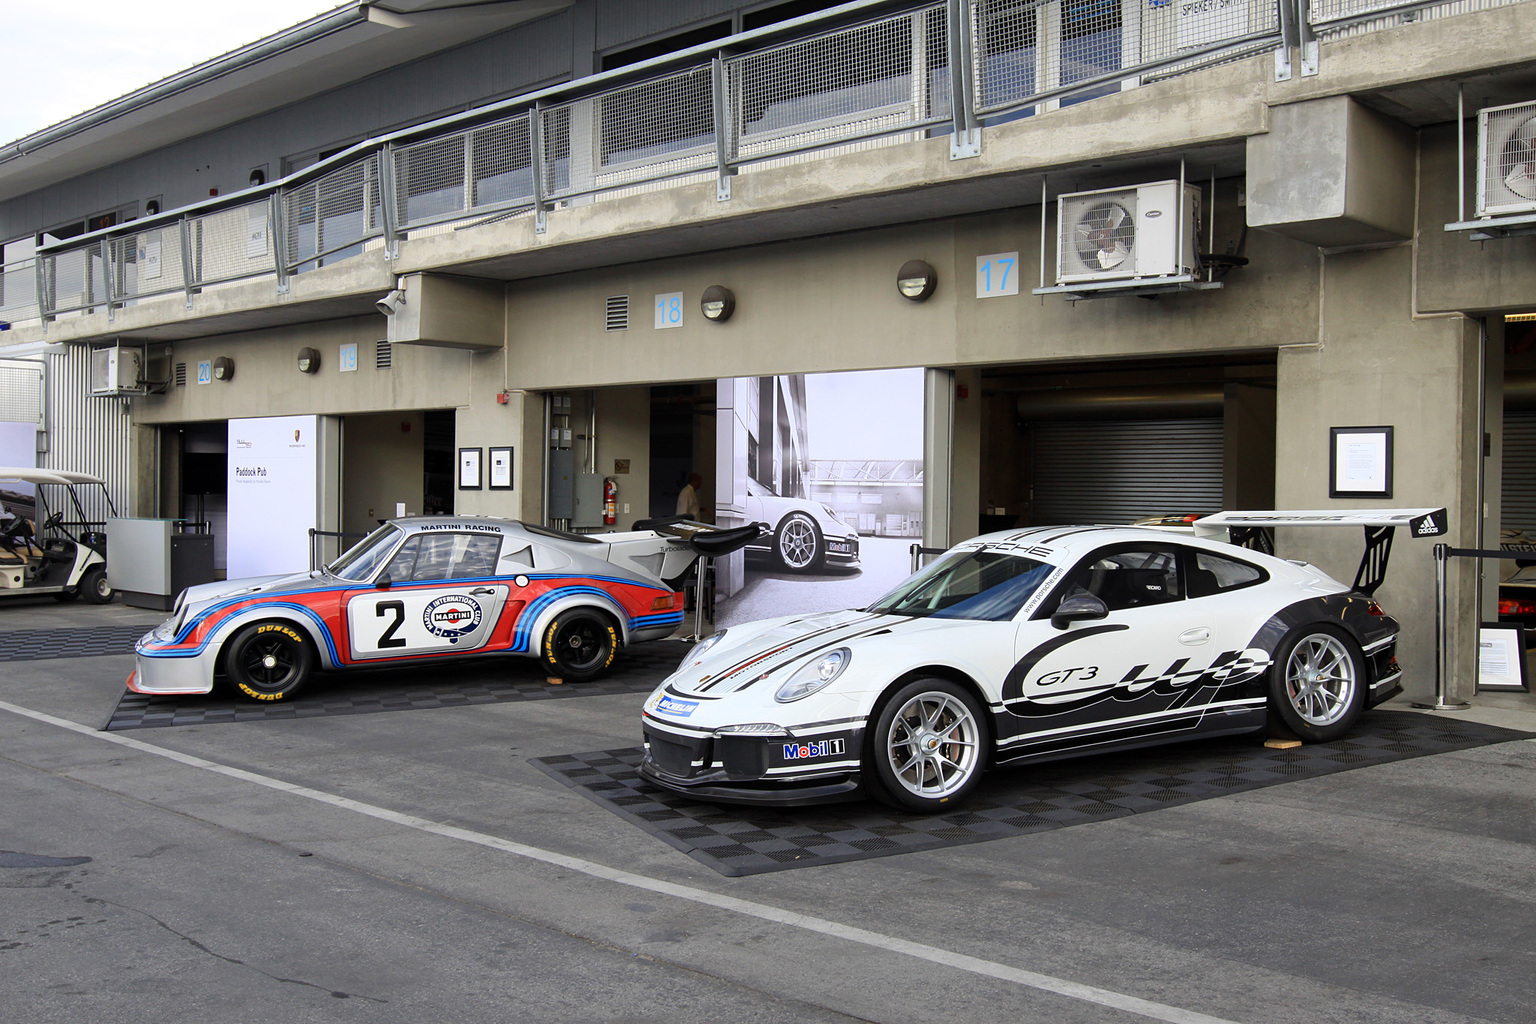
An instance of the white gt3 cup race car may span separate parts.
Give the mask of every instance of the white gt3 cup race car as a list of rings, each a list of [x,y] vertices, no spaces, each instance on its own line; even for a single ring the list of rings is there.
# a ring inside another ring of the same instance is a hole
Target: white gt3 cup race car
[[[316,670],[376,666],[489,653],[512,653],[540,658],[550,674],[572,682],[592,678],[607,669],[620,649],[635,643],[670,636],[684,619],[683,579],[698,557],[728,554],[760,536],[759,524],[724,530],[696,522],[664,520],[654,529],[596,535],[566,533],[510,520],[476,517],[428,517],[390,521],[324,569],[283,576],[248,578],[191,587],[179,595],[171,617],[139,640],[128,690],[149,694],[209,693],[221,674],[236,691],[255,700],[274,701],[294,695]]]
[[[1400,692],[1396,645],[1400,625],[1370,597],[1383,578],[1393,529],[1402,524],[1419,537],[1445,533],[1444,509],[1411,510],[1227,513],[1202,518],[1190,536],[1137,527],[1045,527],[995,533],[959,544],[867,609],[770,619],[724,630],[698,644],[646,701],[641,719],[647,751],[639,771],[650,783],[700,799],[757,804],[812,804],[852,798],[864,792],[897,807],[928,813],[962,801],[989,767],[1266,729],[1270,714],[1304,742],[1329,741],[1347,733],[1362,711]],[[1312,567],[1210,537],[1233,535],[1267,544],[1263,528],[1274,526],[1364,526],[1368,547],[1353,587]]]

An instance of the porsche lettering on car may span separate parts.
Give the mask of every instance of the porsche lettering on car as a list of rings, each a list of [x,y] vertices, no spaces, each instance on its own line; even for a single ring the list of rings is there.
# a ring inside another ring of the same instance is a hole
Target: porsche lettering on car
[[[1370,596],[1385,570],[1385,555],[1368,557],[1351,587],[1314,568],[1220,540],[1137,527],[1043,527],[992,534],[958,545],[867,609],[776,618],[729,628],[701,642],[650,696],[641,715],[647,751],[639,772],[653,784],[701,799],[768,804],[826,803],[867,793],[901,808],[932,812],[962,800],[988,767],[1265,729],[1272,717],[1303,741],[1327,741],[1346,734],[1362,711],[1399,693],[1398,624]],[[1373,513],[1364,521],[1369,544],[1383,521],[1444,532],[1444,510]],[[1255,529],[1263,513],[1247,513],[1241,528]],[[1314,517],[1302,525],[1341,525]]]
[[[541,659],[551,675],[578,682],[602,673],[625,646],[671,635],[684,618],[682,579],[701,553],[720,554],[739,548],[761,532],[757,525],[722,531],[701,523],[669,522],[652,529],[597,535],[577,535],[507,520],[463,517],[397,520],[387,523],[325,569],[291,575],[241,579],[189,588],[179,596],[171,617],[139,640],[128,689],[147,694],[209,693],[220,675],[245,696],[266,702],[289,697],[305,685],[314,671],[492,653],[521,654]]]

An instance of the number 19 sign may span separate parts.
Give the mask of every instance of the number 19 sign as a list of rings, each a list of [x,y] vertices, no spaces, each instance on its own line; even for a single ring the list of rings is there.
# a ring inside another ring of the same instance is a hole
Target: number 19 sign
[[[1000,297],[1018,294],[1018,251],[982,255],[976,258],[976,293],[978,298]]]

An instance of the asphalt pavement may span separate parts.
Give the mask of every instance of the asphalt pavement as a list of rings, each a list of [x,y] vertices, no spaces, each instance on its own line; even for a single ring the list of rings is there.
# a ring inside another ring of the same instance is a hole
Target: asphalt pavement
[[[0,887],[0,1020],[21,1022],[422,1021],[723,1022],[727,1021],[1038,1022],[1529,1022],[1535,1000],[1536,740],[1520,740],[1362,768],[1100,822],[964,846],[738,878],[722,877],[542,773],[529,759],[638,745],[638,693],[102,733],[132,662],[124,654],[11,662],[0,667]],[[0,606],[0,631],[153,624],[157,613],[42,602]],[[1536,701],[1524,694],[1481,697],[1467,717],[1536,734]],[[473,672],[514,671],[509,661],[482,663]]]

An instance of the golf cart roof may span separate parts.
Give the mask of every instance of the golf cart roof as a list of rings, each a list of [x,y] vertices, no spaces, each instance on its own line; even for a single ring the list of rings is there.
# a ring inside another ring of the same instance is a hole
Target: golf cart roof
[[[103,484],[102,479],[89,474],[60,470],[43,469],[24,467],[0,467],[0,481],[15,481],[36,484],[61,484],[65,485],[84,484]]]

